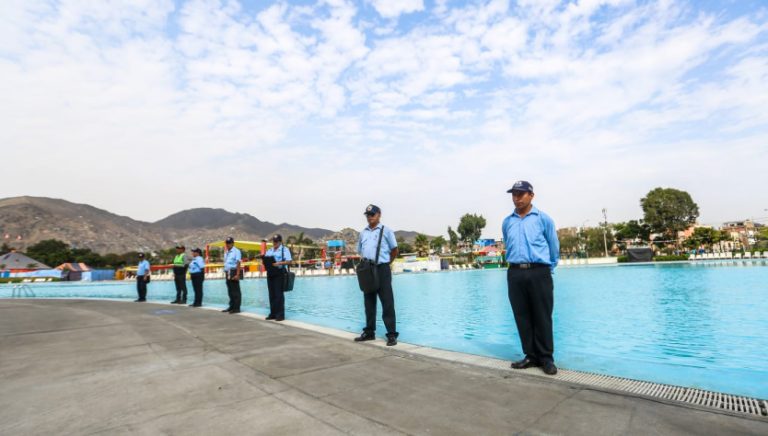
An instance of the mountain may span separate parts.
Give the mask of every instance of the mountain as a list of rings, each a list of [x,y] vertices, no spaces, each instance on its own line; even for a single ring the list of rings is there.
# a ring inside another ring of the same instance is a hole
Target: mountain
[[[306,236],[315,239],[323,238],[332,233],[332,230],[317,228],[306,228],[299,226],[285,223],[275,224],[263,221],[248,214],[229,212],[223,209],[197,208],[178,212],[154,223],[155,227],[171,230],[180,230],[201,229],[216,230],[234,228],[249,234],[265,236],[280,233],[286,236],[297,233],[304,232]]]
[[[21,250],[42,240],[49,239],[59,239],[79,248],[88,248],[101,253],[115,252],[121,253],[133,250],[146,251],[170,244],[171,240],[155,231],[151,224],[115,214],[84,204],[78,204],[58,199],[25,196],[4,199],[0,200],[0,233],[3,241],[16,248]],[[20,235],[22,240],[16,240]]]
[[[332,230],[317,228],[307,228],[286,223],[276,224],[260,220],[248,214],[230,212],[223,209],[197,208],[183,211],[173,214],[152,224],[157,231],[166,235],[173,240],[184,243],[187,247],[204,246],[206,242],[221,240],[227,236],[231,236],[238,240],[258,241],[276,234],[281,234],[285,240],[288,236],[304,232],[305,236],[317,241],[324,240],[334,232]]]
[[[345,239],[353,250],[357,240],[357,230],[345,229],[339,232],[320,228],[308,228],[293,224],[284,223],[276,224],[260,220],[249,214],[229,212],[223,209],[198,208],[181,211],[153,223],[145,222],[122,216],[85,204],[79,204],[59,199],[24,196],[0,199],[0,240],[21,251],[29,246],[46,239],[59,239],[77,248],[89,248],[100,253],[124,253],[130,251],[153,251],[170,247],[177,242],[182,242],[188,247],[202,247],[208,242],[221,240],[230,235],[236,239],[257,241],[278,233],[285,237],[303,232],[306,236],[318,242],[330,239]],[[396,235],[412,240],[416,233],[397,231]]]
[[[221,209],[203,208],[191,209],[176,213],[154,223],[145,222],[122,216],[85,204],[78,204],[59,199],[25,196],[0,199],[0,236],[4,242],[20,250],[46,239],[59,239],[75,247],[88,248],[100,253],[122,253],[130,251],[152,251],[172,246],[175,242],[181,242],[189,247],[202,246],[211,241],[220,241],[229,235],[242,240],[260,240],[276,233],[286,236],[303,232],[312,239],[322,239],[334,231],[317,228],[308,228],[286,223],[278,224],[262,221],[248,214],[234,213]]]

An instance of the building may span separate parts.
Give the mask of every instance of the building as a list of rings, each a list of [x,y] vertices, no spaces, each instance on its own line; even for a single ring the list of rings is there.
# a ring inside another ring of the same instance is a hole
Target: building
[[[751,220],[744,220],[740,221],[724,222],[720,230],[728,235],[733,243],[733,250],[739,249],[745,247],[752,247],[757,241],[757,235],[759,231],[764,225],[756,223]]]

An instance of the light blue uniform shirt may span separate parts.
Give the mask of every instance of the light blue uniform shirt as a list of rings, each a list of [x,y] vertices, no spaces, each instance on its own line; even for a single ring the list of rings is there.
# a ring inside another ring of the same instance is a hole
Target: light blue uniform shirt
[[[189,265],[189,272],[190,274],[204,272],[205,264],[205,262],[203,256],[197,256],[192,259],[192,260]]]
[[[270,256],[274,257],[276,262],[288,261],[292,261],[292,256],[290,250],[285,245],[281,245],[278,249],[270,248],[265,254],[265,256]],[[279,268],[286,268],[288,265],[280,265]]]
[[[241,252],[238,248],[233,246],[232,249],[227,251],[225,255],[224,262],[224,266],[225,270],[232,270],[237,268],[238,263],[242,257]]]
[[[150,264],[146,259],[141,261],[140,261],[137,268],[137,276],[143,276],[147,274],[150,270]]]
[[[503,221],[502,232],[506,250],[506,261],[511,264],[534,263],[548,264],[553,272],[559,260],[559,243],[554,222],[549,216],[540,211],[535,207],[522,219],[515,211]]]
[[[375,260],[377,246],[380,234],[383,228],[383,233],[379,257],[376,261],[377,264],[385,263],[389,263],[391,250],[398,247],[394,231],[380,224],[372,230],[368,226],[360,232],[358,244],[358,252],[364,259]]]

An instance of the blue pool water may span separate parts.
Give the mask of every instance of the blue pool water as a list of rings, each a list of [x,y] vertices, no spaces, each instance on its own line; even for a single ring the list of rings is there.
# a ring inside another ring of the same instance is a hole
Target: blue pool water
[[[748,262],[559,268],[555,276],[555,358],[562,367],[644,380],[694,387],[768,399],[768,261]],[[402,340],[411,343],[511,360],[521,358],[520,345],[507,295],[505,270],[487,270],[397,275],[394,279],[398,325]],[[354,276],[338,277],[298,277],[295,292],[286,294],[287,318],[354,332],[360,331],[364,318],[362,298]],[[135,282],[116,283],[88,283],[36,284],[31,286],[37,297],[135,298]],[[267,284],[262,278],[243,281],[243,310],[267,315]],[[223,280],[205,281],[205,304],[224,306],[227,301]],[[149,300],[170,301],[175,294],[172,282],[152,282],[149,286]],[[11,286],[0,286],[0,297],[11,297]],[[383,334],[384,329],[379,320],[378,334]]]

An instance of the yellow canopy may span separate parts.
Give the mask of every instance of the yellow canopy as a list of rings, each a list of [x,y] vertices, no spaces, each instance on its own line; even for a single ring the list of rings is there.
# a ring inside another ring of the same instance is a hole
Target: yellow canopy
[[[250,241],[244,241],[236,240],[234,244],[237,248],[247,251],[260,251],[262,246],[262,242]],[[304,245],[287,244],[283,243],[288,247],[295,248],[319,249],[323,247]],[[222,249],[225,245],[225,241],[219,241],[211,243],[207,244],[211,248],[217,247]],[[266,248],[268,249],[272,247],[272,242],[266,242]]]
[[[251,251],[260,251],[262,246],[262,242],[248,241],[244,241],[236,240],[234,246],[242,250]],[[210,248],[216,247],[223,248],[225,245],[225,241],[221,240],[223,241],[219,241],[207,244]],[[272,246],[272,242],[266,242],[267,249]]]

